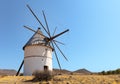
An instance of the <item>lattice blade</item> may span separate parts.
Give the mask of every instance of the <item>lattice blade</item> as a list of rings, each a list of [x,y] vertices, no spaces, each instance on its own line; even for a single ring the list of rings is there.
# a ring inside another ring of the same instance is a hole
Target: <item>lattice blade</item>
[[[52,36],[54,36],[54,35],[56,31],[57,27],[55,27],[54,31]]]
[[[59,41],[55,40],[52,40],[60,44],[65,45],[65,44]]]
[[[46,29],[43,25],[42,23],[38,18],[30,7],[31,6],[27,5],[28,8],[36,19],[43,28],[48,35],[49,35],[48,31]]]
[[[32,31],[36,33],[36,31],[31,28],[27,26],[24,26],[24,28],[28,28],[27,29]],[[40,34],[41,36],[48,37],[44,35],[38,32],[38,34]]]
[[[54,49],[55,56],[57,60],[60,70],[61,70],[61,66],[57,55],[53,42],[51,42]]]
[[[56,46],[65,59],[68,61],[68,60],[62,51],[59,47],[55,42],[56,41],[53,41]]]
[[[44,18],[46,25],[48,32],[49,37],[51,37],[49,28],[46,17],[44,11],[42,11],[43,13]]]
[[[54,39],[63,34],[69,31],[69,29],[66,30],[50,38],[50,41]]]

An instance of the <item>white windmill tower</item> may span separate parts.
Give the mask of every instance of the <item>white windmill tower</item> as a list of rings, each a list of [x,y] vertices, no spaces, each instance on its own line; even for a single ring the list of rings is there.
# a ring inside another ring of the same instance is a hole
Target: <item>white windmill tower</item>
[[[53,50],[51,46],[48,44],[47,45],[44,39],[46,37],[42,36],[42,33],[39,28],[34,35],[32,37],[23,48],[24,50],[24,75],[32,75],[35,70],[42,70],[40,71],[47,70],[52,71],[52,50]],[[41,34],[38,34],[39,33]]]
[[[24,59],[21,64],[19,68],[17,74],[16,72],[16,76],[18,75],[24,63],[24,75],[32,75],[33,73],[34,72],[38,70],[43,71],[47,70],[52,71],[53,67],[52,69],[52,51],[54,51],[55,55],[56,58],[60,69],[61,71],[61,66],[56,52],[55,47],[57,48],[66,60],[67,60],[67,59],[57,44],[57,43],[64,44],[60,42],[55,40],[55,38],[56,38],[61,35],[69,31],[68,29],[56,35],[54,35],[54,34],[56,30],[55,28],[55,30],[52,36],[51,36],[49,28],[47,22],[44,12],[43,10],[43,14],[45,21],[46,25],[46,29],[41,22],[37,17],[30,7],[30,6],[27,5],[28,8],[39,23],[48,35],[49,36],[44,35],[41,31],[39,27],[37,31],[36,31],[30,28],[31,27],[23,26],[26,28],[34,32],[35,32],[35,33],[25,45],[23,48],[24,52]]]

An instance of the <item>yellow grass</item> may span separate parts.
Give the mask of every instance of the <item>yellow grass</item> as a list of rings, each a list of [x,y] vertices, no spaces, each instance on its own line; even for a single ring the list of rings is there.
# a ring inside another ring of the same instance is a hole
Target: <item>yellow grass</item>
[[[57,75],[59,76],[55,76],[52,80],[47,82],[45,81],[41,82],[43,83],[37,82],[36,82],[29,81],[33,79],[33,76],[16,76],[18,77],[14,76],[6,76],[0,77],[0,84],[120,84],[120,75]]]

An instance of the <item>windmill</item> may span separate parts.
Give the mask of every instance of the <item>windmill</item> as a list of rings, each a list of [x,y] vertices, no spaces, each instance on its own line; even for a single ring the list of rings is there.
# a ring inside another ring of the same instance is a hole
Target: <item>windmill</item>
[[[57,51],[56,53],[55,47],[59,50],[62,56],[68,61],[68,60],[60,48],[57,43],[65,45],[63,43],[56,40],[55,39],[65,33],[69,31],[69,29],[66,30],[60,33],[55,35],[56,27],[52,35],[51,34],[47,21],[44,11],[42,11],[46,26],[46,27],[44,26],[30,7],[31,6],[27,5],[28,8],[32,14],[36,19],[40,25],[47,34],[48,35],[44,35],[41,31],[39,27],[37,31],[36,31],[31,28],[27,26],[24,26],[24,28],[28,28],[27,29],[32,31],[35,32],[35,33],[25,45],[23,48],[24,52],[24,56],[25,55],[23,60],[16,74],[16,76],[18,75],[24,63],[24,75],[32,75],[32,73],[36,70],[48,70],[52,71],[52,52],[54,51],[55,56],[59,67],[61,71],[61,67],[60,62],[58,58]]]

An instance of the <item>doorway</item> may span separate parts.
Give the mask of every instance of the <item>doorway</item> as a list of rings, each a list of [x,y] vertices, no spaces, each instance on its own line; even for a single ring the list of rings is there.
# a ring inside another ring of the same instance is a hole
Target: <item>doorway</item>
[[[48,66],[44,66],[44,71],[48,71]]]

